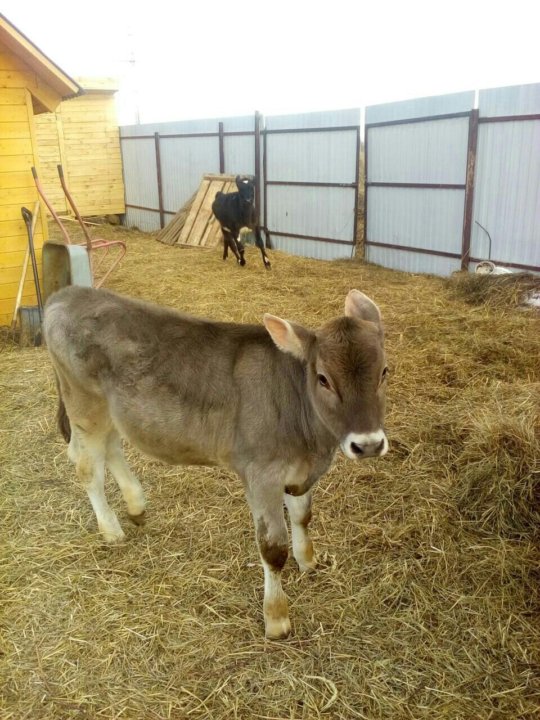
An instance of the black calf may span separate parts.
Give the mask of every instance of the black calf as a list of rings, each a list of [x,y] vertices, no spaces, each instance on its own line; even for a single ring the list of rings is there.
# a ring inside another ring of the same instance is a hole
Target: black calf
[[[245,265],[243,244],[239,241],[239,234],[242,227],[247,227],[255,232],[256,244],[260,250],[265,268],[269,270],[272,266],[266,254],[255,212],[255,177],[247,175],[236,177],[237,192],[225,194],[218,192],[212,205],[212,210],[222,229],[224,245],[223,259],[227,259],[229,246],[241,266]]]

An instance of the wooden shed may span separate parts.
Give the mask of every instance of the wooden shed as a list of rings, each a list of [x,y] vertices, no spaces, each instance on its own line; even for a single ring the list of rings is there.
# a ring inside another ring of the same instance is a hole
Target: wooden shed
[[[123,176],[118,124],[114,96],[118,89],[117,82],[108,78],[91,79],[87,78],[75,78],[84,91],[84,95],[62,102],[54,113],[45,113],[36,118],[37,139],[40,164],[40,177],[55,210],[60,214],[69,214],[70,210],[60,185],[57,172],[57,165],[62,164],[67,185],[76,202],[78,209],[83,216],[121,214],[125,213]]]
[[[26,37],[2,15],[0,15],[0,326],[11,323],[17,290],[27,246],[26,228],[21,216],[21,206],[25,206],[32,210],[38,198],[31,173],[31,167],[38,164],[38,152],[35,129],[34,115],[54,111],[63,99],[73,97],[82,92],[80,86],[45,55]],[[47,235],[46,222],[42,211],[36,232],[36,243],[39,265],[42,245]],[[31,271],[29,271],[23,293],[23,304],[35,305],[36,301]]]

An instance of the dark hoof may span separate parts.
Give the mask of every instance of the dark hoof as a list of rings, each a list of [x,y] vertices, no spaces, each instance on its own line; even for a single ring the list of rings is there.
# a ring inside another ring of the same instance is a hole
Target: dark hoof
[[[128,514],[129,519],[136,525],[139,526],[143,525],[145,522],[145,517],[146,511],[144,511],[138,515],[134,515]]]
[[[239,262],[239,263],[241,266],[245,266],[246,264],[246,262],[244,258],[242,257]]]
[[[265,263],[265,268],[268,272],[269,271],[271,270],[271,266],[270,262],[266,262],[268,263]]]

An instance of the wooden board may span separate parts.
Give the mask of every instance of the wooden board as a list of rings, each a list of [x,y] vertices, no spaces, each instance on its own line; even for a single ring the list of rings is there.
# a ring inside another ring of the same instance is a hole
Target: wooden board
[[[122,167],[118,124],[116,120],[115,101],[112,92],[101,92],[89,96],[85,95],[62,102],[54,113],[40,115],[36,119],[40,160],[40,177],[53,207],[61,214],[71,214],[71,210],[66,201],[57,175],[57,164],[62,164],[67,185],[76,203],[80,213],[84,216],[111,214],[121,214],[125,212]]]
[[[187,219],[184,224],[177,242],[182,245],[193,247],[215,247],[221,242],[221,229],[212,212],[212,206],[217,192],[229,193],[236,191],[235,176],[229,175],[206,174],[203,178]]]

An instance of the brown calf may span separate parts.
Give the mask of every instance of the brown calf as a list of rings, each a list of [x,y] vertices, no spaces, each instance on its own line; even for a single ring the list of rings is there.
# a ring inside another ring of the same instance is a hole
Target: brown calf
[[[121,488],[131,519],[140,523],[146,510],[142,487],[125,462],[120,438],[124,438],[147,454],[172,464],[222,465],[233,469],[242,479],[254,520],[265,580],[264,611],[267,638],[283,638],[291,632],[286,597],[281,586],[281,571],[288,556],[288,538],[284,512],[285,503],[291,522],[293,555],[302,571],[315,569],[316,561],[307,529],[311,516],[312,488],[319,477],[327,471],[339,446],[350,459],[384,455],[389,447],[383,427],[386,370],[381,319],[377,306],[361,292],[351,289],[345,301],[345,314],[314,331],[271,315],[264,315],[264,326],[231,324],[204,320],[100,290],[70,286],[52,296],[45,310],[45,336],[57,378],[60,397],[59,424],[69,445],[68,454],[91,501],[101,533],[110,543],[125,538],[115,512],[109,507],[103,490],[106,466]]]

